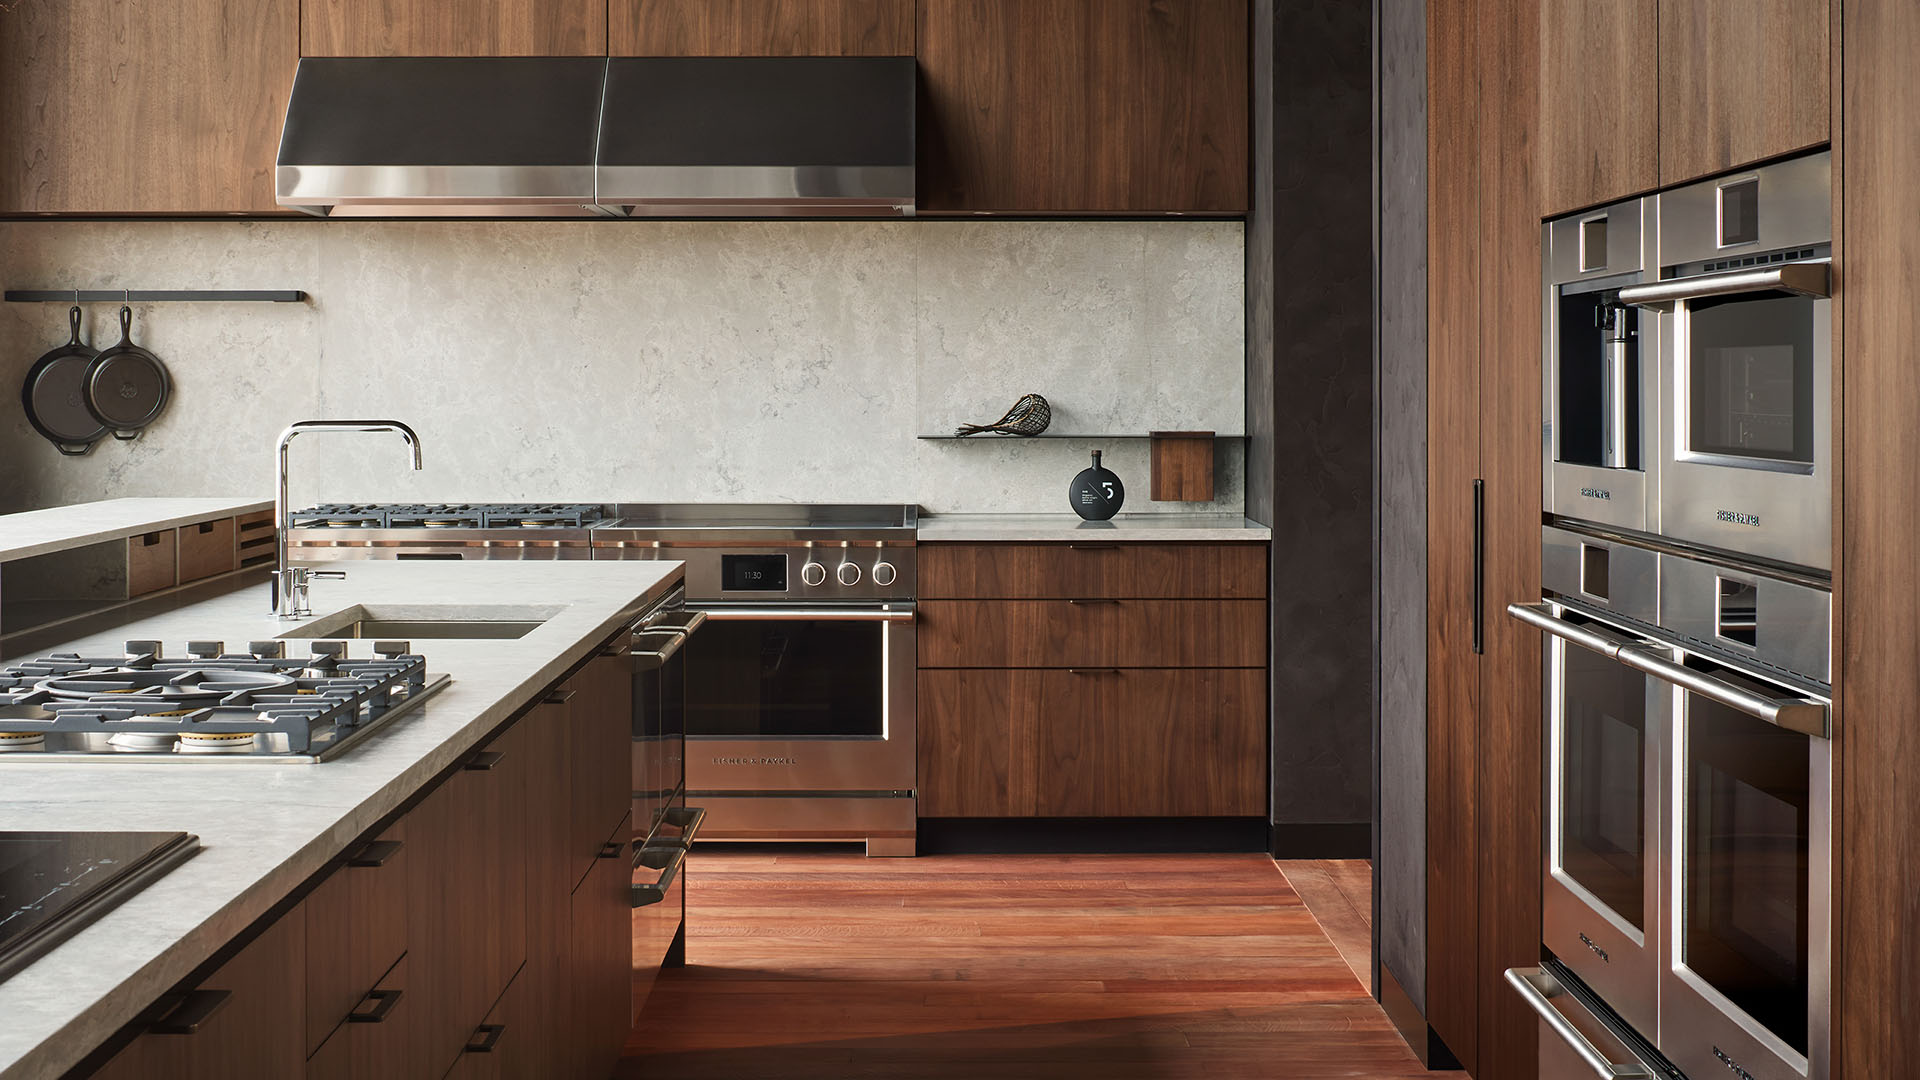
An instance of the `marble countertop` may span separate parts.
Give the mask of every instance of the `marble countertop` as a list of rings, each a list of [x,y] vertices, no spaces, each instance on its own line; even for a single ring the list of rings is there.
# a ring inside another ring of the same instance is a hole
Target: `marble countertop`
[[[1210,541],[1262,542],[1271,539],[1270,529],[1240,515],[1209,513],[1122,514],[1106,522],[1087,522],[1072,514],[972,514],[922,515],[919,520],[918,540],[924,542],[951,541],[1072,541],[1095,540],[1181,542]]]
[[[223,498],[179,498],[145,497],[98,501],[0,516],[0,563],[210,519],[271,509],[273,501]]]
[[[183,830],[199,836],[202,850],[0,984],[0,1079],[56,1078],[314,873],[682,578],[680,562],[356,562],[346,567],[347,579],[314,582],[311,603],[319,618],[353,605],[537,605],[562,610],[522,639],[483,641],[421,640],[414,647],[453,681],[414,713],[380,730],[343,757],[323,764],[0,763],[0,820],[8,830]],[[265,584],[222,592],[208,587],[131,607],[132,622],[34,650],[118,654],[125,639],[157,639],[178,649],[189,639],[217,638],[232,644],[280,636],[301,623],[272,618]]]

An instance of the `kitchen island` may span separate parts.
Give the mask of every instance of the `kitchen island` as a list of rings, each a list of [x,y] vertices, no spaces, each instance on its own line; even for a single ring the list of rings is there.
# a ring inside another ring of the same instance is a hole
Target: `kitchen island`
[[[681,564],[673,562],[571,563],[371,562],[352,565],[345,580],[316,582],[311,603],[317,618],[351,607],[520,605],[554,612],[541,625],[517,640],[414,640],[432,672],[451,675],[452,684],[338,759],[320,764],[45,762],[0,761],[0,821],[8,830],[180,830],[198,835],[203,850],[115,907],[0,985],[0,1078],[58,1077],[269,914],[471,753],[507,721],[593,655],[681,580]],[[211,596],[184,593],[134,606],[126,624],[64,642],[34,642],[31,652],[118,656],[126,639],[159,640],[177,649],[188,640],[221,639],[233,648],[296,631],[303,621],[275,619],[263,583]],[[289,639],[289,656],[306,652],[305,640]],[[353,642],[359,656],[371,643]]]

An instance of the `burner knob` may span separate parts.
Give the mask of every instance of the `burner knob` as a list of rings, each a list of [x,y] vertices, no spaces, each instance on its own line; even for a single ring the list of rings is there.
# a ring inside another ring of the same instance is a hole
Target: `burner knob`
[[[897,569],[892,563],[885,561],[879,561],[873,567],[871,573],[872,580],[876,585],[884,587],[892,585],[897,577]]]
[[[816,561],[809,560],[801,569],[800,576],[804,583],[809,586],[818,586],[824,583],[826,576],[826,569],[824,565]]]
[[[861,571],[857,564],[850,562],[841,562],[837,568],[836,575],[841,585],[850,587],[859,583],[861,579]]]

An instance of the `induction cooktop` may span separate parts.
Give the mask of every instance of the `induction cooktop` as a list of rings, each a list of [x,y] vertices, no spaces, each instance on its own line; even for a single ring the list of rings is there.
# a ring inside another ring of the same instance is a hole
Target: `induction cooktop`
[[[199,849],[198,837],[182,832],[0,832],[0,981],[5,979],[136,891],[173,868]]]

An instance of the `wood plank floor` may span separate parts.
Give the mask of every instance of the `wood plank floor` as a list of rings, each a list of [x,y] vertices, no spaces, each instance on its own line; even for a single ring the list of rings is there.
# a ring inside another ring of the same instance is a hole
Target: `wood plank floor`
[[[663,973],[628,1044],[618,1077],[745,1080],[880,1077],[908,1080],[1066,1080],[1081,1077],[1121,1080],[1369,1078],[1403,1080],[1426,1075],[1277,868],[1264,855],[942,856],[894,860],[831,852],[728,852],[697,852],[688,873],[688,968]]]
[[[1338,950],[1362,986],[1371,994],[1372,911],[1371,866],[1367,860],[1287,860],[1278,864],[1283,875]]]

